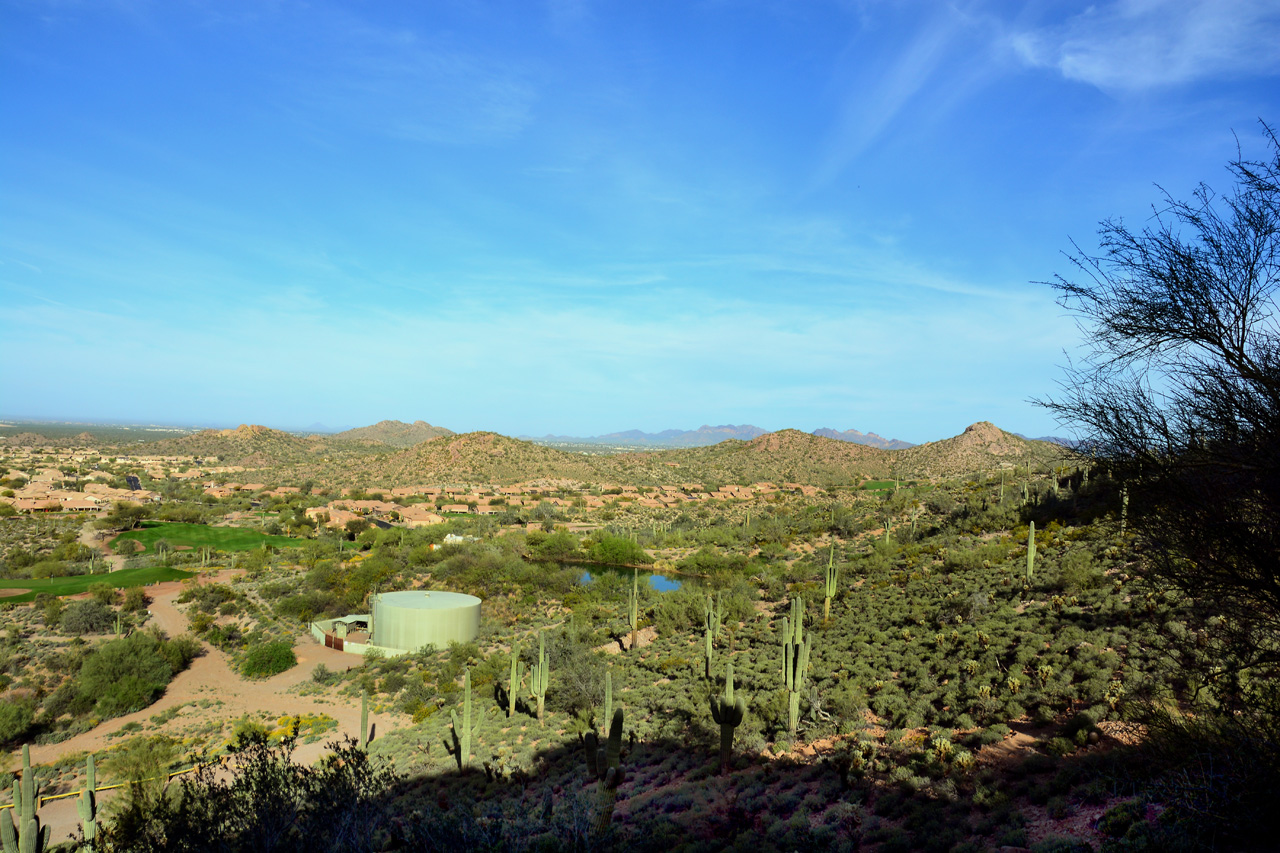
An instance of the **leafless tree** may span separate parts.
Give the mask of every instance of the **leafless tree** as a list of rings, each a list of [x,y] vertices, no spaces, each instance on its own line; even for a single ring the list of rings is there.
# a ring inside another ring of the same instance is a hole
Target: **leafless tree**
[[[1233,651],[1215,664],[1218,687],[1241,703],[1253,701],[1251,686],[1270,680],[1280,662],[1280,320],[1276,298],[1280,280],[1280,143],[1273,128],[1263,123],[1271,153],[1267,160],[1247,160],[1240,154],[1228,165],[1235,185],[1223,196],[1201,183],[1187,202],[1165,193],[1149,225],[1136,232],[1118,219],[1101,222],[1098,253],[1087,253],[1075,244],[1069,256],[1079,275],[1049,282],[1059,293],[1061,304],[1076,315],[1086,340],[1086,357],[1069,367],[1059,396],[1040,402],[1084,440],[1083,451],[1105,465],[1129,489],[1128,522],[1147,548],[1147,575],[1187,595],[1200,615],[1194,628],[1198,642]]]

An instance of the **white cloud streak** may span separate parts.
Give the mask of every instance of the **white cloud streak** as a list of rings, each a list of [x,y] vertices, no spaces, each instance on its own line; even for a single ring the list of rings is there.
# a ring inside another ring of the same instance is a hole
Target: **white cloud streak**
[[[1280,6],[1274,0],[1118,0],[1109,4],[1093,5],[1059,25],[1017,31],[1009,40],[1017,55],[1030,66],[1056,69],[1066,79],[1083,82],[1112,93],[1132,93],[1206,80],[1275,75],[1280,69]]]

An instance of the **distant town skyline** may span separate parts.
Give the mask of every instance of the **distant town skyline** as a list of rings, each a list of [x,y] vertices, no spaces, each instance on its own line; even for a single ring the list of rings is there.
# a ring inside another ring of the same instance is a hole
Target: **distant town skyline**
[[[566,0],[453,4],[196,2],[32,3],[0,5],[0,65],[6,121],[0,144],[0,416],[290,428],[364,426],[387,418],[514,435],[593,435],[722,424],[859,430],[920,444],[982,420],[1034,437],[1063,432],[1030,398],[1051,395],[1081,336],[1043,281],[1075,272],[1063,251],[1094,251],[1099,220],[1148,225],[1162,190],[1187,199],[1200,181],[1225,191],[1231,158],[1265,156],[1261,120],[1280,124],[1280,3],[1243,0],[1024,4],[995,2],[626,4]]]

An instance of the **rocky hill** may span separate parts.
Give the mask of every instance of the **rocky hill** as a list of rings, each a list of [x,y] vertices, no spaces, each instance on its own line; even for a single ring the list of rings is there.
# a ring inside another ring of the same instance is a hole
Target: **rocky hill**
[[[242,425],[235,429],[209,429],[184,437],[132,445],[128,449],[130,453],[141,455],[190,455],[207,459],[215,458],[223,464],[241,465],[247,468],[275,467],[299,462],[324,449],[323,443],[260,425]]]
[[[894,468],[902,476],[935,478],[957,476],[980,471],[988,471],[1005,466],[1028,466],[1038,470],[1046,470],[1063,461],[1068,452],[1064,447],[1046,442],[1026,439],[1000,429],[990,422],[983,421],[970,425],[958,436],[893,452]]]
[[[473,432],[439,437],[389,455],[370,460],[360,468],[372,481],[389,486],[420,482],[443,483],[482,483],[505,484],[543,477],[565,478],[580,481],[591,481],[596,478],[595,457],[556,450],[491,432]]]
[[[667,479],[720,483],[768,481],[814,484],[844,482],[864,476],[878,476],[888,473],[890,466],[888,453],[878,449],[816,436],[794,429],[764,434],[749,441],[728,441],[709,447],[671,450],[653,453],[625,454],[606,458],[623,469],[618,473],[653,463],[667,469]]]
[[[454,435],[453,431],[443,427],[434,426],[422,420],[417,420],[411,424],[396,420],[384,420],[374,425],[351,429],[328,436],[329,439],[347,441],[365,441],[378,443],[392,447],[401,448],[409,447],[438,437]]]

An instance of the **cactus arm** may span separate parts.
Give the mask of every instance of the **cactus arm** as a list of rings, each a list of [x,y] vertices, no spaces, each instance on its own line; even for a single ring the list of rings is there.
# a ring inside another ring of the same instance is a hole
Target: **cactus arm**
[[[3,845],[4,853],[19,853],[18,840],[10,810],[6,810],[0,817],[0,841]],[[17,801],[18,783],[14,782],[15,804]]]
[[[549,682],[549,665],[547,661],[545,649],[545,636],[539,633],[539,650],[538,663],[532,666],[530,670],[530,683],[532,696],[536,701],[536,711],[538,722],[542,723],[544,718],[545,696]]]
[[[92,853],[96,836],[97,824],[96,801],[96,771],[94,758],[91,753],[87,759],[86,784],[85,788],[77,802],[77,809],[81,822],[83,836],[87,844],[87,849]]]
[[[824,618],[824,622],[829,621],[831,600],[838,589],[839,568],[834,563],[834,544],[830,548],[829,561],[825,578]]]

